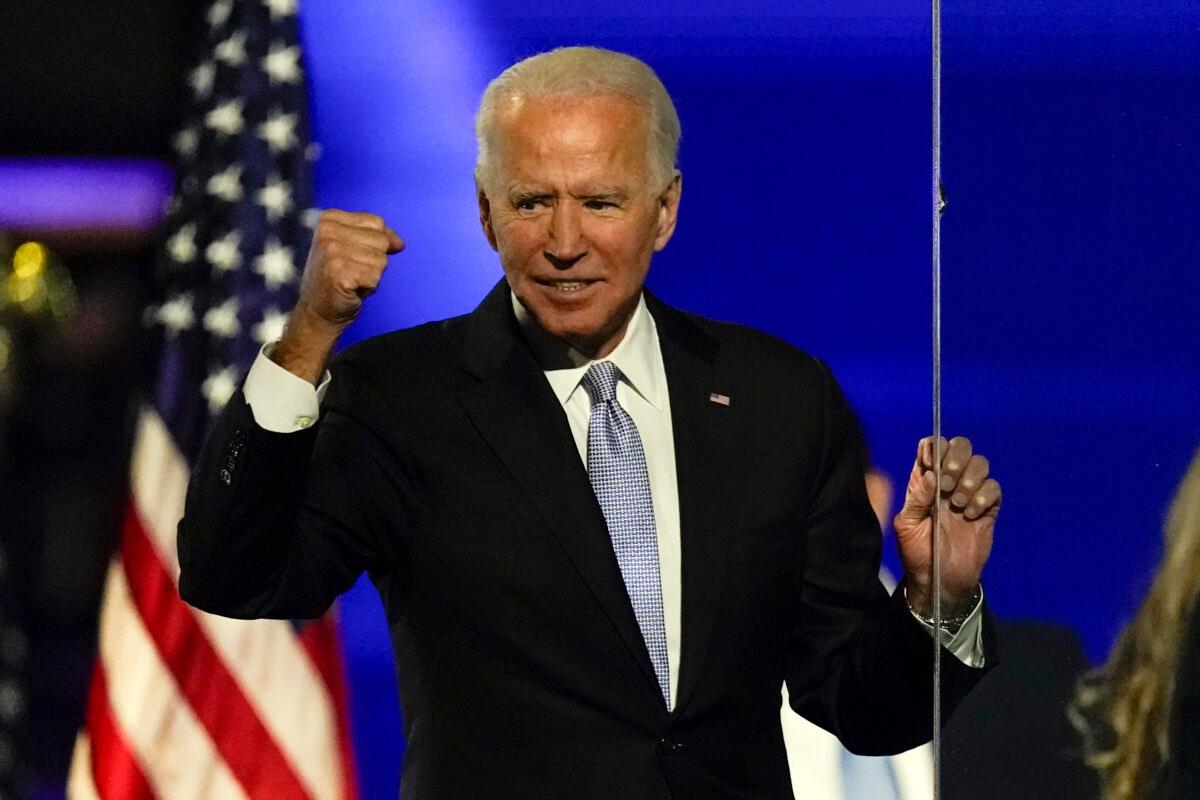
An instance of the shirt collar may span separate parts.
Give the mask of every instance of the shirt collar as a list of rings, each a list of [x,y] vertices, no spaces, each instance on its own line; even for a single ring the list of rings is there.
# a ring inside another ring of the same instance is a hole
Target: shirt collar
[[[639,300],[622,341],[606,358],[596,360],[610,361],[620,370],[626,383],[658,411],[663,411],[663,374],[656,325],[646,306],[644,294]],[[581,389],[581,382],[588,369],[594,361],[542,330],[533,317],[515,296],[510,295],[514,312],[535,353],[556,396],[562,405],[566,405],[575,391]]]

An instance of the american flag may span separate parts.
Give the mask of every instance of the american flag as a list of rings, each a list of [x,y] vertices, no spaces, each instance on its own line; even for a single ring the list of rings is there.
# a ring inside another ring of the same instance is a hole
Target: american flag
[[[101,613],[99,646],[83,731],[78,739],[68,788],[73,800],[150,800],[250,799],[347,800],[356,797],[345,705],[345,686],[332,617],[302,626],[276,619],[244,622],[204,614],[184,604],[177,591],[176,523],[182,515],[187,480],[209,421],[226,403],[263,343],[277,339],[298,291],[299,263],[307,251],[312,219],[310,177],[316,152],[308,137],[306,94],[294,0],[215,0],[204,9],[205,40],[188,79],[189,111],[173,145],[178,156],[177,185],[168,213],[159,272],[162,296],[146,317],[163,342],[150,399],[139,412],[120,550],[109,568]]]

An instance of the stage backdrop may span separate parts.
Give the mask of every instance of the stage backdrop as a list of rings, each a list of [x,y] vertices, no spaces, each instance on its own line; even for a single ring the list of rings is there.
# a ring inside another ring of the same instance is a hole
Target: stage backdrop
[[[769,330],[830,361],[864,420],[878,463],[902,481],[916,441],[930,426],[929,24],[927,3],[904,0],[793,2],[609,2],[603,6],[559,0],[412,0],[398,5],[352,0],[305,0],[302,16],[311,69],[320,205],[372,211],[384,216],[408,241],[350,338],[469,311],[502,273],[478,229],[471,172],[474,156],[470,119],[488,79],[519,58],[563,44],[596,44],[632,52],[656,68],[677,103],[683,126],[683,200],[678,234],[651,270],[650,286],[667,301],[700,313]],[[1057,619],[1080,631],[1093,658],[1103,654],[1158,553],[1157,529],[1164,500],[1198,438],[1196,313],[1187,313],[1198,294],[1196,159],[1195,64],[1178,57],[1195,32],[1172,6],[1121,0],[1096,17],[1089,2],[1070,0],[1048,17],[1038,2],[976,3],[946,8],[947,423],[988,451],[1008,490],[987,591],[999,614]],[[394,797],[402,743],[389,647],[375,593],[363,581],[342,606],[364,797]]]

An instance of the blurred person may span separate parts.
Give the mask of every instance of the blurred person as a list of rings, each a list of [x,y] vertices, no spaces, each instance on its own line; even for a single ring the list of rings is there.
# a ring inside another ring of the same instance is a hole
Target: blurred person
[[[562,48],[509,67],[485,92],[478,117],[477,199],[483,233],[500,258],[505,276],[472,314],[370,339],[342,353],[325,371],[335,345],[404,243],[378,215],[329,210],[319,219],[297,302],[281,340],[266,347],[219,417],[193,472],[179,538],[181,595],[202,609],[239,618],[318,615],[366,570],[383,598],[393,638],[407,741],[402,797],[787,798],[792,796],[779,718],[780,687],[786,679],[792,707],[860,753],[893,753],[927,742],[932,732],[932,635],[954,652],[943,661],[944,706],[952,709],[995,658],[978,581],[991,546],[1001,489],[967,439],[921,440],[896,528],[905,575],[891,599],[878,580],[881,532],[868,503],[849,408],[825,364],[766,334],[677,311],[643,290],[650,261],[674,233],[683,185],[676,161],[680,126],[670,98],[650,68],[629,56],[591,48]],[[932,629],[931,518],[934,502],[942,506],[944,628]]]
[[[1200,587],[1200,450],[1196,453],[1174,497],[1164,527],[1164,554],[1149,590],[1134,620],[1123,629],[1106,662],[1080,683],[1073,716],[1086,738],[1088,762],[1099,772],[1104,800],[1193,800],[1200,796],[1200,625],[1195,608]]]

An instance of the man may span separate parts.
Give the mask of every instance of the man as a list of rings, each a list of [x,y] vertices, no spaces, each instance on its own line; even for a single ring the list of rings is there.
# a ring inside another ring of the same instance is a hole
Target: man
[[[899,531],[906,554],[905,591],[889,599],[876,580],[881,537],[863,490],[862,465],[850,443],[850,412],[826,366],[768,335],[683,314],[642,291],[652,254],[666,246],[675,228],[682,185],[675,161],[680,125],[665,89],[647,66],[629,56],[588,48],[565,48],[518,63],[488,86],[477,118],[479,211],[484,234],[500,255],[505,277],[471,315],[374,338],[350,349],[323,375],[332,348],[403,243],[376,215],[327,211],[318,224],[298,303],[281,340],[254,367],[219,419],[194,472],[179,534],[182,596],[206,610],[238,617],[317,615],[366,569],[383,597],[393,638],[407,742],[401,792],[403,798],[784,798],[792,796],[779,722],[780,686],[787,680],[794,707],[860,753],[904,750],[930,738],[932,640],[915,616],[931,609],[930,509],[936,498],[933,441],[922,441]],[[977,583],[990,546],[1000,489],[964,439],[955,439],[943,453],[945,606],[974,666],[991,661]],[[951,658],[942,683],[948,708],[984,671]]]

